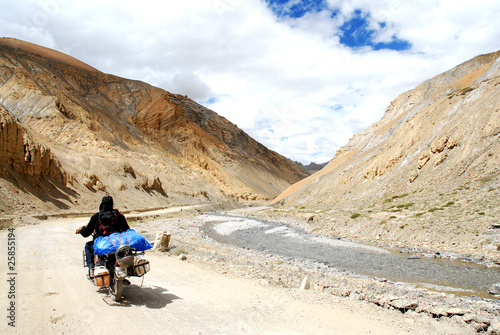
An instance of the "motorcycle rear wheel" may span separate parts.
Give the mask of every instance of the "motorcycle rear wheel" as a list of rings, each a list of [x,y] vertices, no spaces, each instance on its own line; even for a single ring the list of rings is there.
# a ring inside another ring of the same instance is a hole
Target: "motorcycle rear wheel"
[[[111,295],[113,300],[118,302],[119,301],[122,299],[123,283],[123,279],[119,279],[113,278],[113,282],[112,283],[109,287]]]

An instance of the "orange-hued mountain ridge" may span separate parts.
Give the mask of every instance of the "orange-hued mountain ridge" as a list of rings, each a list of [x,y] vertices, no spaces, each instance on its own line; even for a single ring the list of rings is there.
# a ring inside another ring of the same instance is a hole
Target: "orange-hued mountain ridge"
[[[66,54],[26,42],[3,37],[0,41],[0,207],[4,214],[94,210],[103,195],[111,194],[120,208],[129,210],[201,203],[224,204],[270,200],[292,184],[307,176],[307,172],[295,163],[258,143],[231,122],[184,96],[171,93],[139,81],[130,80],[104,73]]]

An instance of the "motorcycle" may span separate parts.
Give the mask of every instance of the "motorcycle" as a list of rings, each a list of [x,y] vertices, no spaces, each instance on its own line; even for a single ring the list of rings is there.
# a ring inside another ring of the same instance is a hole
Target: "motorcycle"
[[[123,286],[130,284],[126,277],[143,277],[150,269],[149,261],[144,256],[144,251],[138,251],[127,244],[122,244],[116,251],[107,253],[102,255],[94,255],[95,269],[88,268],[87,278],[93,282],[95,286],[106,289],[114,301],[118,301],[122,300]],[[88,266],[85,261],[85,251],[83,257],[84,268]]]

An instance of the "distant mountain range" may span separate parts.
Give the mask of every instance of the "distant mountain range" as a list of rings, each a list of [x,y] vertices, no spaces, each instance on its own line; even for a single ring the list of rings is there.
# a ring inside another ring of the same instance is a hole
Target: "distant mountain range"
[[[310,164],[306,165],[304,165],[299,162],[297,162],[298,165],[303,167],[306,170],[312,174],[317,172],[327,165],[328,163],[329,162],[318,164],[312,161]]]

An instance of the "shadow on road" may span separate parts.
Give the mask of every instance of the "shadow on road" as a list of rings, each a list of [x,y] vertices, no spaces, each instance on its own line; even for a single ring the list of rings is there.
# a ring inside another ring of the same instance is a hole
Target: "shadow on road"
[[[121,301],[117,302],[113,301],[111,297],[109,296],[104,297],[103,299],[108,305],[113,306],[129,307],[136,306],[144,306],[148,308],[157,309],[162,308],[176,300],[181,299],[180,297],[170,293],[164,288],[156,286],[143,286],[131,285],[123,288],[123,297]]]

